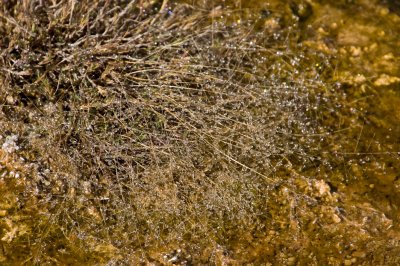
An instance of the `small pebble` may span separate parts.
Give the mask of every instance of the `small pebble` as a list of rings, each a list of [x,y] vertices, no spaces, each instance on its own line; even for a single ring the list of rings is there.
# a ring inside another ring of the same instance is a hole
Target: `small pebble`
[[[338,223],[341,222],[341,218],[336,214],[334,214],[333,213],[332,218],[334,222],[334,223]]]
[[[7,210],[0,210],[0,217],[5,217],[7,214]]]
[[[357,251],[353,252],[352,256],[355,257],[362,258],[366,257],[366,253],[362,251]]]
[[[294,265],[295,263],[295,257],[289,257],[288,260],[288,265]]]

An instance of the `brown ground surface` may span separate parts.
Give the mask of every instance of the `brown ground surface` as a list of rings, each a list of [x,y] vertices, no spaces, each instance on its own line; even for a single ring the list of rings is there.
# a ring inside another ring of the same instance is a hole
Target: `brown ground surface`
[[[173,265],[400,265],[400,242],[400,64],[400,27],[399,6],[396,1],[337,0],[247,1],[63,1],[9,1],[0,3],[0,205],[0,265],[131,265],[136,264]]]

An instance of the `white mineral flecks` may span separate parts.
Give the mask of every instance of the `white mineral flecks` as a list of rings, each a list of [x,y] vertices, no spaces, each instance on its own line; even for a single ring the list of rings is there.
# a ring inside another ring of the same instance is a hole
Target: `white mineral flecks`
[[[13,151],[19,150],[19,146],[17,146],[18,136],[16,135],[9,135],[11,136],[7,136],[3,144],[2,143],[2,148],[5,152],[10,153],[15,152]]]

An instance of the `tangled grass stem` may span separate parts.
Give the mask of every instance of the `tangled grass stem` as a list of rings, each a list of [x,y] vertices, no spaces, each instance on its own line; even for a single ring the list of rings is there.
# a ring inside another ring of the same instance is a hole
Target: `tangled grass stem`
[[[23,145],[19,153],[32,167],[25,189],[26,206],[38,208],[28,234],[22,234],[8,249],[24,247],[13,260],[26,259],[37,263],[55,261],[62,263],[125,261],[164,261],[162,254],[180,247],[193,256],[180,255],[180,259],[199,263],[218,260],[213,256],[222,248],[238,252],[237,239],[260,234],[265,225],[273,223],[266,209],[266,202],[281,197],[270,192],[286,181],[277,174],[291,160],[307,164],[313,139],[309,138],[305,144],[303,136],[315,134],[311,110],[318,104],[312,89],[325,85],[315,78],[314,69],[299,73],[286,61],[296,56],[289,50],[284,58],[287,32],[283,30],[266,35],[243,23],[235,24],[237,13],[228,8],[219,10],[222,18],[210,18],[210,9],[207,3],[202,8],[163,0],[159,9],[154,11],[160,1],[65,1],[27,1],[9,1],[0,7],[0,35],[5,37],[0,40],[1,55],[0,98],[3,123],[1,129],[18,131]],[[284,184],[291,198],[297,193],[289,184]],[[172,12],[163,12],[168,5]],[[300,66],[301,57],[295,58]]]

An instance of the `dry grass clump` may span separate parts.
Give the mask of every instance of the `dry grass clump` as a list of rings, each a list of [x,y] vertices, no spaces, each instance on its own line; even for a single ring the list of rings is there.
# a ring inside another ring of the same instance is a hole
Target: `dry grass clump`
[[[290,208],[295,187],[287,174],[291,164],[306,165],[313,159],[313,139],[303,137],[316,133],[314,115],[318,102],[314,92],[323,86],[314,67],[299,71],[300,67],[307,59],[285,48],[287,32],[278,28],[271,32],[253,32],[251,26],[237,22],[238,11],[221,8],[216,9],[172,3],[160,11],[161,1],[45,1],[6,1],[0,8],[0,66],[2,125],[1,134],[19,134],[21,150],[17,153],[31,164],[32,170],[23,199],[33,199],[37,211],[30,236],[21,235],[17,243],[7,245],[8,253],[20,254],[14,260],[39,263],[115,263],[149,261],[164,263],[207,263],[228,261],[260,242],[258,238],[267,235],[267,225],[284,226],[295,218],[272,222],[267,202],[282,201],[282,205]],[[273,251],[259,251],[267,257],[273,256]]]

